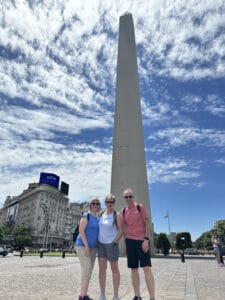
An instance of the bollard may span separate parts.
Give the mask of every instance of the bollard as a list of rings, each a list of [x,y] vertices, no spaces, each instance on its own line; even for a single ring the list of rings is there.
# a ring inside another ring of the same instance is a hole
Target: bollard
[[[181,262],[185,263],[185,260],[184,253],[181,253]]]
[[[63,251],[62,254],[62,258],[65,258],[65,251]]]
[[[43,251],[41,251],[40,254],[40,258],[43,258]]]
[[[20,256],[22,259],[23,255],[23,250],[21,250],[20,252]]]

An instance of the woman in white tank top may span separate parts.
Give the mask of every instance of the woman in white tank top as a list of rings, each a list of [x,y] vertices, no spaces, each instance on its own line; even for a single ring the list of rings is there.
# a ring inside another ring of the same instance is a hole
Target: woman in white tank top
[[[119,231],[116,223],[115,218],[117,218],[117,212],[115,211],[107,211],[103,212],[99,220],[99,234],[98,238],[99,242],[106,244],[108,244],[112,243],[117,236]],[[108,206],[113,206],[115,205],[111,204],[110,202]]]
[[[112,274],[112,278],[114,291],[114,295],[113,300],[119,300],[118,293],[120,282],[120,272],[118,268],[119,248],[118,244],[123,234],[122,229],[122,218],[119,212],[114,210],[115,204],[115,195],[110,194],[105,198],[106,210],[100,214],[99,225],[98,250],[99,272],[99,280],[101,292],[99,300],[106,300],[105,292],[106,278],[107,261],[109,261],[111,266]]]

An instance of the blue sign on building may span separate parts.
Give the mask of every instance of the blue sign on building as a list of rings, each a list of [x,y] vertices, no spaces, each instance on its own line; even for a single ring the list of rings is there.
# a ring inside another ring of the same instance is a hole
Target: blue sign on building
[[[59,181],[60,177],[52,173],[46,173],[42,172],[41,171],[40,176],[39,184],[47,184],[53,186],[57,188],[59,187]]]

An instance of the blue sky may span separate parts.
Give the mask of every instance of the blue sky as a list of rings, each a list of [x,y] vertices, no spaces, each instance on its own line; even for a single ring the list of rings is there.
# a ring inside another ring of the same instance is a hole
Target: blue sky
[[[96,194],[103,200],[110,189],[110,181],[115,90],[119,16],[128,11],[133,14],[136,36],[142,110],[152,215],[156,233],[168,232],[168,222],[164,217],[168,209],[170,215],[171,231],[191,231],[193,241],[207,230],[212,229],[214,220],[224,219],[225,171],[225,27],[224,23],[225,5],[222,0],[208,1],[191,0],[186,2],[161,0],[143,1],[51,1],[2,1],[0,13],[0,167],[1,174],[0,187],[0,203],[4,202],[7,195],[18,195],[27,187],[28,183],[38,181],[40,172],[54,172],[70,185],[70,201],[85,201]]]

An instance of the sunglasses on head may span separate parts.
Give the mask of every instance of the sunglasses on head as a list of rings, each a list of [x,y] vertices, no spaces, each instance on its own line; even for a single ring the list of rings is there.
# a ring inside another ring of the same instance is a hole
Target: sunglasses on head
[[[125,199],[129,199],[127,198],[131,199],[134,197],[131,195],[127,195],[129,196],[124,196]]]
[[[107,200],[106,203],[114,204],[116,202],[112,200]]]
[[[97,202],[93,202],[92,205],[99,205],[101,204]]]

